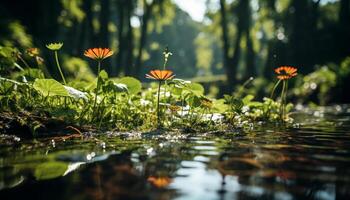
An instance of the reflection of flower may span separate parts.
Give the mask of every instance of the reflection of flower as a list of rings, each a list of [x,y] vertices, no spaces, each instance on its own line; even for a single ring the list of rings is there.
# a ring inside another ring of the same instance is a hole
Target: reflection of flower
[[[95,60],[101,61],[102,60],[113,55],[114,52],[111,49],[107,48],[89,48],[91,49],[87,49],[84,53],[85,56]]]
[[[296,178],[296,174],[292,172],[288,171],[287,171],[281,170],[283,171],[279,171],[275,173],[275,176],[281,179],[282,180],[294,179]]]
[[[172,181],[172,179],[168,177],[159,177],[151,176],[146,180],[149,182],[154,186],[158,188],[162,188],[168,186]]]
[[[172,71],[168,70],[152,70],[148,73],[150,74],[146,74],[146,78],[151,79],[160,80],[158,81],[163,81],[168,80],[174,78],[175,75],[174,75]]]
[[[277,78],[281,80],[286,80],[296,76],[297,74],[297,68],[289,66],[282,66],[276,69],[275,70],[276,75],[277,73]]]
[[[49,43],[51,44],[47,44],[46,47],[51,50],[55,51],[60,50],[63,45],[63,43]]]

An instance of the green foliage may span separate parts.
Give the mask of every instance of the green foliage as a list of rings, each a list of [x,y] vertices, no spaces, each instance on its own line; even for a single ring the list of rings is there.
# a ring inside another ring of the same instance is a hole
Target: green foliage
[[[36,80],[34,79],[43,79],[45,78],[44,74],[40,69],[30,68],[28,69],[24,69],[23,71],[17,72],[12,75],[13,79],[17,80],[18,81],[27,81],[32,82]]]
[[[81,7],[82,7],[83,1],[84,0],[61,0],[62,5],[65,10],[65,12],[60,15],[62,16],[59,16],[58,21],[61,24],[66,27],[72,27],[75,21],[81,22],[85,17],[85,14]]]
[[[238,99],[232,96],[228,95],[224,95],[225,102],[229,105],[232,112],[240,113],[242,108],[244,105],[243,101],[240,99]]]
[[[53,79],[36,79],[33,85],[34,90],[35,89],[45,97],[54,96],[68,97],[70,95],[62,84]]]
[[[269,122],[276,122],[281,121],[280,113],[281,103],[265,98],[263,102],[254,101],[254,95],[246,95],[242,97],[244,93],[234,96],[225,95],[224,99],[213,99],[206,96],[204,88],[201,84],[177,78],[160,82],[161,86],[152,83],[148,89],[142,89],[142,83],[137,79],[132,77],[110,78],[106,70],[101,70],[97,78],[88,81],[83,78],[69,82],[64,85],[53,79],[46,78],[40,69],[31,68],[29,67],[11,74],[12,79],[1,78],[0,97],[1,111],[9,111],[14,112],[19,110],[34,113],[39,116],[62,120],[68,124],[74,124],[82,126],[87,125],[100,129],[109,130],[113,129],[121,131],[128,130],[145,130],[159,127],[154,123],[156,119],[162,119],[161,126],[167,128],[208,131],[231,127],[244,127],[260,121]],[[84,62],[78,58],[65,58],[65,67],[78,69]],[[23,124],[28,124],[34,134],[44,126],[40,121],[23,119]],[[37,174],[40,179],[57,176],[50,171],[46,174]]]
[[[27,48],[32,47],[32,37],[26,32],[26,28],[19,22],[17,21],[13,21],[8,24],[9,25],[3,27],[4,29],[4,27],[8,28],[9,38],[5,39],[2,43],[6,45],[7,46],[11,46],[18,45],[22,47]]]
[[[330,90],[336,86],[337,82],[337,76],[335,72],[330,69],[326,66],[324,66],[319,69],[303,77],[302,82],[302,84],[294,89],[294,93],[299,97],[303,97],[300,99],[306,99],[304,98],[313,94],[317,91],[317,97],[321,105],[325,105],[325,104],[329,98],[329,94]]]
[[[338,70],[339,75],[341,78],[345,78],[349,76],[350,72],[350,57],[345,58],[342,62],[341,61],[339,72]]]
[[[141,82],[138,80],[132,77],[124,77],[115,81],[117,82],[115,83],[122,84],[124,84],[127,88],[128,92],[131,94],[136,94],[140,92],[142,87]],[[118,85],[120,86],[122,85]]]
[[[0,73],[3,73],[11,70],[14,66],[17,60],[16,54],[17,52],[18,51],[14,48],[10,47],[6,47],[0,46]]]
[[[90,81],[94,80],[95,76],[89,67],[88,62],[80,58],[74,57],[64,57],[62,66],[63,66],[64,71],[73,78],[74,78],[75,81]]]
[[[186,87],[187,91],[188,91],[198,96],[203,95],[204,93],[204,89],[202,85],[198,83],[190,83],[186,85]]]

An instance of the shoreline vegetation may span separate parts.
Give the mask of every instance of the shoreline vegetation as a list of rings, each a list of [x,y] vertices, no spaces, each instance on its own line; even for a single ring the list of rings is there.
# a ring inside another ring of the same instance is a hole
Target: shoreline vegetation
[[[54,59],[61,78],[60,82],[48,76],[42,65],[43,61],[37,48],[31,48],[23,53],[36,62],[35,68],[30,66],[21,52],[14,48],[4,47],[8,53],[2,60],[2,65],[7,67],[1,69],[0,82],[0,123],[1,133],[17,135],[23,137],[37,137],[57,135],[72,135],[87,131],[99,132],[108,131],[124,132],[131,131],[160,133],[164,130],[182,132],[203,132],[231,130],[237,128],[250,128],[259,125],[271,123],[280,126],[286,126],[294,121],[288,114],[294,106],[287,101],[288,80],[297,76],[297,68],[289,66],[281,66],[275,69],[276,81],[269,98],[265,97],[262,101],[256,101],[252,95],[243,96],[241,91],[231,95],[226,95],[219,99],[210,98],[204,94],[204,89],[201,84],[177,78],[175,72],[166,69],[168,61],[172,54],[167,47],[163,53],[164,62],[162,67],[154,67],[145,77],[154,81],[147,85],[132,77],[110,78],[103,68],[103,61],[115,53],[109,48],[92,48],[85,51],[83,55],[97,62],[97,76],[94,81],[88,82],[66,79],[59,60],[59,51],[64,43],[52,43],[45,46],[54,53]],[[253,79],[251,78],[242,85],[241,90]]]

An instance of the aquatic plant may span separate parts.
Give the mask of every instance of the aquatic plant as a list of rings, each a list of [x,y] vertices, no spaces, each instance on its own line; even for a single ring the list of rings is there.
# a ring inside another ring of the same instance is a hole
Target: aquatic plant
[[[286,105],[286,98],[287,86],[282,90],[281,101],[275,101],[271,98],[265,98],[261,101],[257,100],[255,96],[247,94],[246,90],[252,79],[249,79],[234,95],[225,95],[223,99],[217,99],[206,96],[204,87],[200,84],[186,80],[175,78],[174,72],[166,69],[169,59],[172,54],[167,48],[163,53],[164,61],[161,69],[154,69],[145,75],[147,79],[155,80],[155,84],[151,83],[149,88],[143,89],[140,81],[132,77],[110,78],[107,72],[101,69],[101,64],[103,60],[113,55],[113,51],[107,48],[92,48],[84,52],[85,56],[97,61],[97,77],[93,83],[91,79],[81,80],[71,80],[68,84],[63,84],[51,78],[47,78],[46,74],[40,66],[34,67],[30,66],[23,68],[18,63],[18,67],[1,71],[0,83],[0,100],[1,112],[18,113],[23,112],[32,117],[25,117],[18,123],[28,125],[33,135],[45,130],[46,124],[50,120],[58,120],[62,124],[100,130],[114,130],[121,131],[138,130],[143,131],[162,127],[170,129],[193,131],[225,130],[231,127],[251,128],[258,122],[280,122],[291,107]],[[13,49],[0,48],[0,52],[7,57],[0,57],[0,63],[4,63],[8,66],[13,66],[16,61],[22,62],[18,57],[20,52]],[[296,71],[287,67],[276,71],[278,78],[275,89],[280,83],[296,76]],[[32,48],[25,51],[29,55],[21,57],[25,63],[27,58],[39,57],[40,49]],[[54,43],[46,46],[55,53],[62,47],[63,43]],[[58,62],[57,67],[61,69]]]

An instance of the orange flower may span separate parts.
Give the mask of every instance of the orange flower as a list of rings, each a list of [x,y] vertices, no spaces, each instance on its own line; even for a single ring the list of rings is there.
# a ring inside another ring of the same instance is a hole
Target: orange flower
[[[277,78],[281,80],[286,80],[296,76],[297,74],[297,68],[289,66],[280,66],[279,68],[275,69],[275,73],[277,74]]]
[[[158,188],[162,188],[168,186],[172,181],[172,179],[167,177],[157,177],[151,176],[146,180],[149,182],[154,186]]]
[[[160,80],[158,81],[163,81],[168,80],[174,78],[175,75],[174,75],[172,71],[168,70],[151,70],[149,74],[146,74],[146,78],[151,79]]]
[[[87,49],[84,53],[85,56],[95,60],[101,61],[102,60],[113,55],[114,52],[111,49],[107,48],[89,48],[91,49]]]

